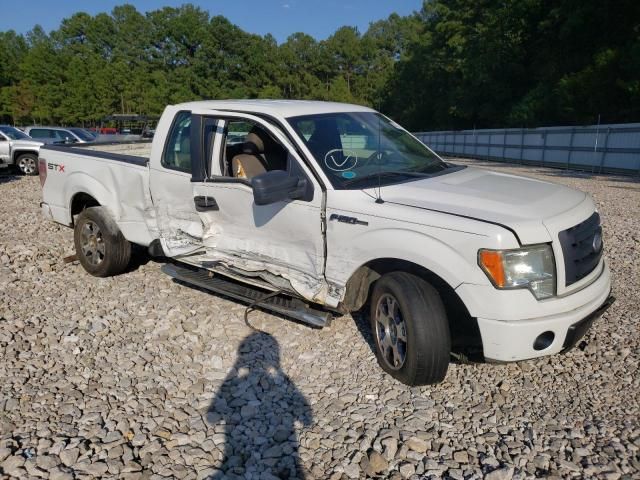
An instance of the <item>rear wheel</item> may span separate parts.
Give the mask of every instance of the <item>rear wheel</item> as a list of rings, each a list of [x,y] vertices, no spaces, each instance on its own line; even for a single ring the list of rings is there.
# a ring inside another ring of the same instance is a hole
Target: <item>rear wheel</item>
[[[104,207],[91,207],[82,211],[75,222],[74,239],[77,257],[84,269],[93,276],[102,277],[116,275],[123,272],[128,265],[131,255],[131,245],[124,237]]]
[[[439,383],[445,378],[448,367],[451,347],[449,328],[444,306],[437,290],[422,278],[403,272],[393,272],[382,276],[374,285],[370,305],[370,318],[378,362],[385,371],[402,383],[412,386]]]
[[[38,175],[38,160],[36,154],[27,153],[25,154],[21,154],[16,160],[16,165],[19,171],[24,174],[31,176]]]

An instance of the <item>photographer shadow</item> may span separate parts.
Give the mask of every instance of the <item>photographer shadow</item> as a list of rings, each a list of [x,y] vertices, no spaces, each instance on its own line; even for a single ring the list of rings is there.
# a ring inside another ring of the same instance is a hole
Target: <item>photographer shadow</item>
[[[268,333],[254,332],[245,338],[240,345],[236,362],[209,406],[206,420],[225,436],[222,465],[209,479],[223,479],[258,478],[267,473],[282,479],[304,479],[305,475],[298,454],[299,444],[296,432],[296,423],[310,427],[312,420],[311,409],[305,397],[281,369],[279,347],[275,338]]]

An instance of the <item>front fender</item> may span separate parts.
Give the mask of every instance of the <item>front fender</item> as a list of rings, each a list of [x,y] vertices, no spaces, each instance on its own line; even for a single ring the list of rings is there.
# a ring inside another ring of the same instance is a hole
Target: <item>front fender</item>
[[[39,152],[38,149],[33,149],[22,147],[14,147],[13,149],[12,147],[10,154],[11,162],[15,164],[16,162],[18,157],[23,154],[32,154],[38,156]]]
[[[359,235],[355,235],[344,245],[329,243],[329,252],[327,263],[326,276],[330,282],[344,287],[351,276],[362,266],[372,261],[385,258],[403,260],[420,266],[437,275],[454,288],[464,282],[484,285],[489,283],[487,278],[475,263],[476,253],[486,239],[483,235],[439,229],[436,237],[428,232],[420,232],[413,229],[396,227],[382,228],[370,231],[364,227]]]

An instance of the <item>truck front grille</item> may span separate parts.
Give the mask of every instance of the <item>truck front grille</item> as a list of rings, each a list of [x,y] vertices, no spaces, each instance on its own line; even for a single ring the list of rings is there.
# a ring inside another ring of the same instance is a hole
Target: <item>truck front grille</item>
[[[570,228],[559,233],[559,237],[564,259],[566,287],[580,280],[592,272],[599,262],[603,252],[602,231],[599,214],[596,212],[586,220]]]

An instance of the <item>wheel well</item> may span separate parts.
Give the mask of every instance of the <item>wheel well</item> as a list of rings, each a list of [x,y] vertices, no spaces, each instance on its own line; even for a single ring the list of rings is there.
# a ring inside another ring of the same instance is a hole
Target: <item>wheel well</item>
[[[471,317],[468,310],[454,289],[438,275],[419,265],[408,261],[391,258],[375,259],[360,267],[352,276],[347,283],[345,297],[341,305],[342,309],[346,311],[355,311],[367,308],[369,298],[374,284],[384,274],[396,271],[400,271],[413,274],[429,282],[438,292],[443,302],[447,316],[451,335],[452,351],[471,358],[482,357],[482,342],[476,318]]]
[[[13,152],[13,161],[15,162],[21,155],[28,154],[34,155],[37,159],[38,155],[38,153],[33,151],[27,150],[18,150]]]
[[[71,213],[72,221],[75,216],[79,214],[85,209],[91,207],[100,206],[100,204],[95,198],[88,194],[81,192],[74,195],[72,199],[71,206]]]

